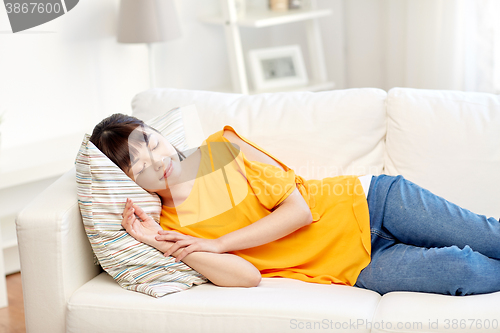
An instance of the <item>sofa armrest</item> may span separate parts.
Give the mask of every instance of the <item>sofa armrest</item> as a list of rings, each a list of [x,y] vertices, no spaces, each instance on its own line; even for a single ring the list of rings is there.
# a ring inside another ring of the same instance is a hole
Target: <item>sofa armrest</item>
[[[29,333],[41,332],[61,333],[65,332],[65,315],[67,301],[73,292],[102,271],[101,267],[93,264],[93,252],[85,232],[78,204],[76,188],[75,168],[72,168],[46,189],[21,211],[16,220],[16,225],[19,248],[26,323],[26,328]]]

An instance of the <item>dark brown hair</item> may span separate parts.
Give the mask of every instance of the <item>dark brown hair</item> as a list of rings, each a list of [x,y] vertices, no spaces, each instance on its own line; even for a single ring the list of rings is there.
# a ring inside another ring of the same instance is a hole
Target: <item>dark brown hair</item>
[[[140,142],[147,142],[147,137],[144,130],[147,127],[155,131],[160,134],[157,130],[147,125],[140,119],[127,115],[116,113],[104,119],[98,124],[94,128],[90,141],[104,154],[123,171],[128,172],[131,165],[130,156],[130,152],[135,155],[137,153],[133,147],[129,147],[129,137],[132,144]],[[141,133],[144,138],[132,138],[130,135],[139,125],[142,129]],[[173,146],[179,156],[180,161],[186,158],[184,154],[178,150],[175,146]]]

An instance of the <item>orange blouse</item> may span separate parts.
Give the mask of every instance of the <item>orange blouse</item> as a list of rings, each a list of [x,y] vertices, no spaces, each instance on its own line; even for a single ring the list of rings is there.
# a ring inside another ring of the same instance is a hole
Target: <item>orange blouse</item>
[[[240,256],[253,264],[261,273],[262,277],[286,277],[313,283],[354,285],[361,270],[370,263],[371,241],[368,206],[362,186],[357,176],[346,176],[328,177],[321,180],[305,180],[286,165],[256,144],[242,137],[231,126],[225,125],[224,129],[209,136],[201,147],[201,160],[199,170],[191,192],[187,199],[175,207],[162,206],[161,223],[162,228],[201,238],[214,239],[246,226],[270,214],[297,187],[311,210],[313,218],[312,223],[297,230],[286,236],[266,244],[246,249],[228,252]],[[230,130],[244,141],[276,160],[286,171],[269,164],[248,160],[240,149],[223,136],[224,130]]]

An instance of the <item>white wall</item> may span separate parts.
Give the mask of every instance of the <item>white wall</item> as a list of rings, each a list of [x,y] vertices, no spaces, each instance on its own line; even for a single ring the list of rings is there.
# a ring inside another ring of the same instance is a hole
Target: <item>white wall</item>
[[[382,33],[385,37],[383,44],[384,50],[382,50],[384,59],[383,64],[385,76],[380,87],[387,90],[393,87],[401,87],[405,85],[406,78],[405,75],[405,62],[407,51],[405,47],[406,43],[406,36],[407,32],[406,21],[407,1],[395,0],[384,0],[381,5],[383,6],[382,10],[383,14],[382,19],[383,24]]]
[[[182,0],[176,2],[181,25],[182,37],[166,43],[158,43],[154,45],[154,51],[156,70],[157,87],[173,87],[185,89],[192,89],[215,90],[222,87],[230,87],[230,76],[226,53],[226,46],[222,27],[202,23],[196,18],[202,15],[215,14],[219,12],[219,0]]]
[[[133,47],[115,42],[115,29],[118,0],[83,0],[70,12],[50,22],[23,32],[12,34],[4,6],[0,6],[0,76],[0,112],[6,111],[6,121],[1,125],[3,149],[77,132],[83,133],[105,114],[116,112],[129,112],[131,95],[148,87],[146,48]]]
[[[117,44],[115,34],[119,0],[84,0],[67,14],[53,21],[20,33],[12,35],[4,7],[0,5],[0,112],[7,110],[7,120],[1,128],[4,149],[65,134],[89,132],[99,120],[114,112],[130,113],[130,101],[135,94],[149,88],[147,46],[140,44]],[[451,66],[443,76],[440,64],[447,64],[447,56],[454,50],[445,43],[454,33],[453,15],[439,14],[440,7],[426,2],[435,12],[415,14],[421,6],[419,0],[316,0],[319,8],[331,8],[334,15],[319,19],[324,47],[328,77],[336,83],[336,89],[359,87],[375,87],[387,90],[396,86],[409,86],[417,88],[452,89],[458,87],[460,70]],[[219,0],[176,0],[183,36],[177,40],[153,45],[157,86],[207,90],[217,90],[231,87],[231,82],[223,27],[199,22],[198,16],[220,12]],[[245,56],[250,49],[292,44],[301,45],[307,68],[310,73],[309,60],[303,21],[280,26],[255,29],[242,27],[241,32]],[[439,23],[438,15],[443,15],[442,44],[432,47],[437,39],[425,39],[425,34],[437,34],[435,25]],[[265,8],[268,0],[246,0],[250,8]],[[412,76],[427,70],[424,81]],[[411,22],[425,17],[429,22]]]
[[[0,6],[0,112],[7,111],[6,120],[1,126],[3,149],[38,142],[44,139],[91,131],[94,125],[105,116],[117,112],[130,113],[130,100],[137,93],[149,88],[147,46],[140,44],[120,44],[116,42],[116,23],[119,0],[84,0],[68,13],[52,21],[24,32],[12,34],[4,6]],[[220,12],[219,0],[177,0],[177,7],[181,20],[183,36],[170,42],[154,45],[157,86],[196,89],[214,90],[231,85],[223,27],[201,23],[197,18],[201,15]],[[379,0],[317,0],[319,8],[332,8],[334,15],[320,19],[329,79],[336,81],[336,89],[353,86],[377,86],[381,84],[378,72],[368,73],[380,61],[371,56],[379,51],[365,42],[376,44],[374,26],[379,21],[372,17],[377,8]],[[245,54],[249,49],[290,44],[300,44],[308,67],[308,54],[303,23],[295,23],[290,25],[257,29],[242,29],[242,37]],[[247,0],[250,7],[266,7],[266,0]],[[347,13],[348,38],[344,40],[343,19]],[[353,59],[345,66],[344,52],[348,44],[347,56]],[[356,27],[361,20],[366,25]],[[358,10],[364,13],[362,17],[357,15]],[[368,31],[373,37],[364,37]],[[367,1],[372,4],[366,9]]]
[[[346,59],[346,87],[377,87],[382,88],[384,85],[384,78],[383,74],[385,65],[384,58],[385,45],[382,32],[384,27],[383,4],[383,0],[348,0],[343,2],[345,7],[344,14],[345,19]]]

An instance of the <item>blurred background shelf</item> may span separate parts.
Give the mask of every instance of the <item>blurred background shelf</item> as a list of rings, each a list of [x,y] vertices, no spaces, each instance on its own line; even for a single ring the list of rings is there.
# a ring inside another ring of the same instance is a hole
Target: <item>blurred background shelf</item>
[[[243,16],[238,18],[236,22],[237,26],[256,28],[265,27],[289,23],[307,20],[328,16],[332,14],[332,10],[328,9],[315,10],[309,9],[302,9],[298,10],[290,10],[286,12],[262,11],[256,11],[248,12]],[[200,17],[200,20],[205,23],[220,25],[226,24],[226,18],[219,15],[210,16]]]
[[[224,28],[233,89],[228,90],[224,89],[218,91],[246,94],[252,94],[268,92],[289,91],[316,91],[334,89],[335,83],[329,80],[327,75],[323,45],[318,19],[332,15],[332,9],[317,9],[316,0],[311,0],[308,8],[290,10],[281,12],[268,10],[250,11],[241,16],[237,15],[235,0],[221,0],[222,10],[221,15],[199,17],[199,21],[209,24],[222,25]],[[306,31],[311,73],[308,73],[309,79],[309,84],[290,88],[276,89],[261,91],[249,88],[248,71],[245,61],[240,31],[240,27],[251,28],[261,28],[275,26],[299,21],[303,21]]]

